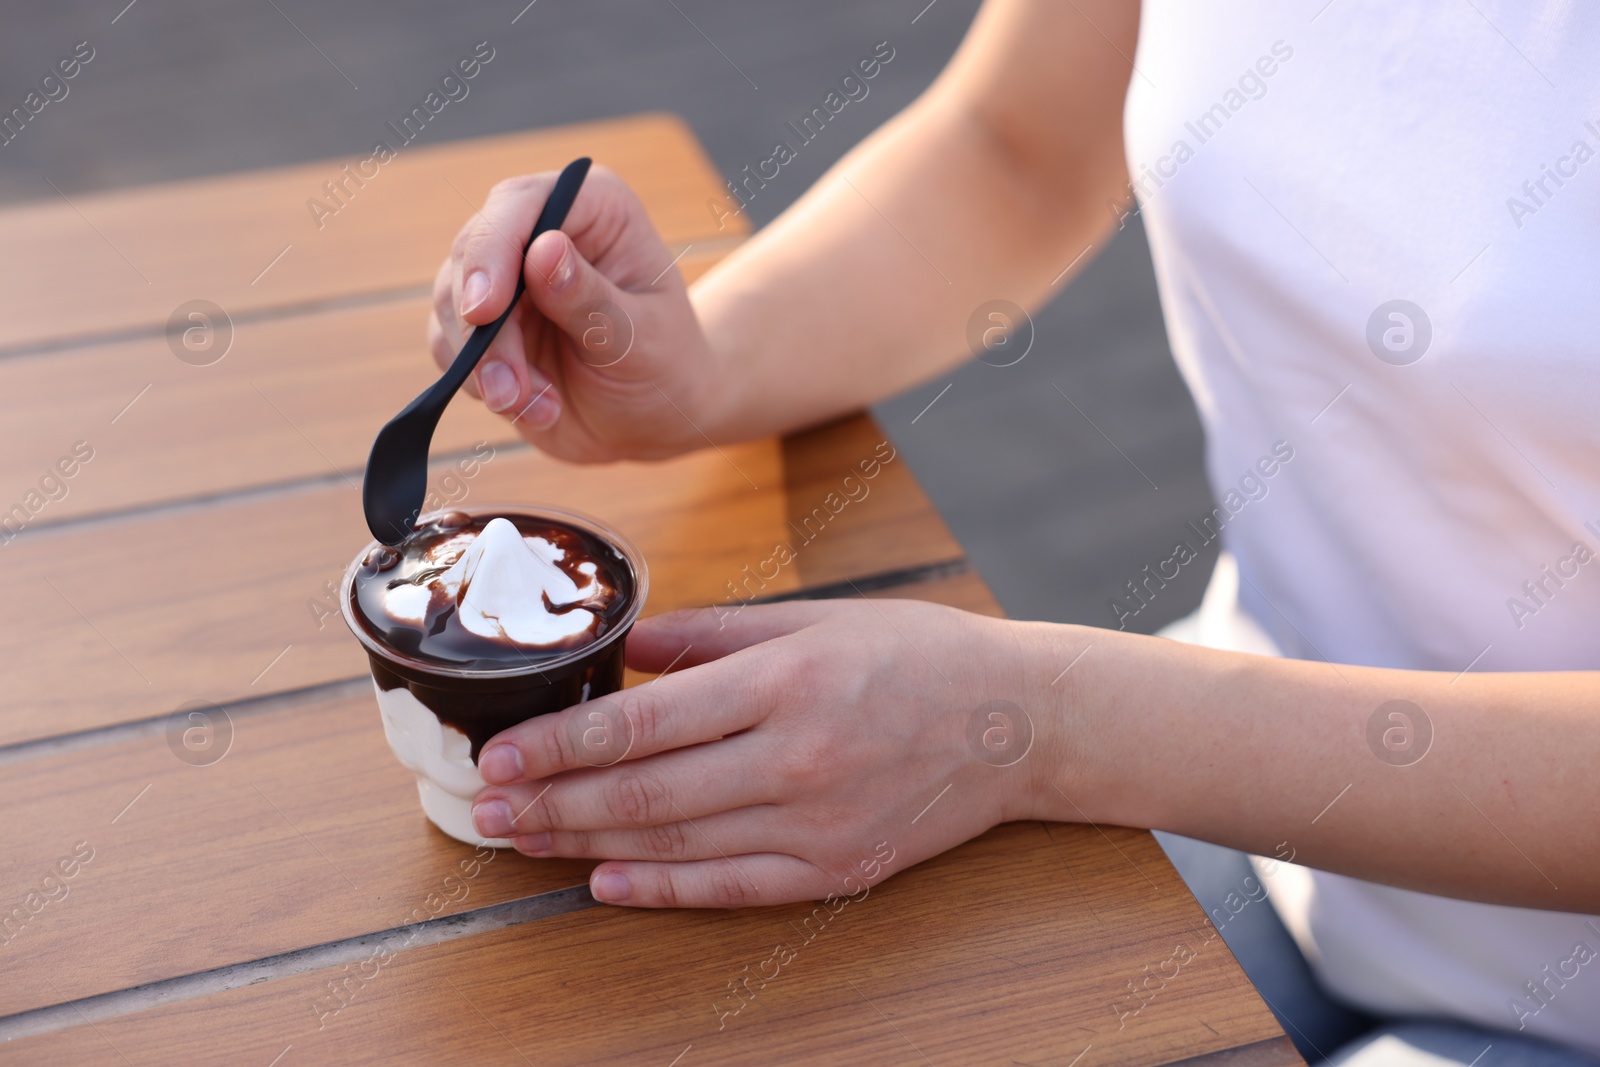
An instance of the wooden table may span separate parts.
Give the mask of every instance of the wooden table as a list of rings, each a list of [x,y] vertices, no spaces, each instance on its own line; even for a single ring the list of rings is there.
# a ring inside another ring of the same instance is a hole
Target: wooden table
[[[360,649],[333,612],[332,584],[366,536],[358,509],[361,466],[374,429],[431,378],[421,332],[431,276],[455,229],[496,179],[591,154],[633,182],[687,274],[698,274],[744,235],[706,208],[721,182],[682,122],[655,115],[403,152],[317,227],[305,203],[341,172],[336,162],[44,202],[0,213],[0,509],[3,693],[0,697],[0,1038],[3,1063],[632,1063],[674,1065],[811,1062],[968,1064],[1293,1063],[1299,1059],[1148,833],[1106,827],[1010,824],[890,880],[822,922],[807,904],[722,913],[633,911],[597,906],[585,889],[589,863],[475,855],[424,822],[410,777],[387,752]],[[886,438],[870,418],[658,464],[579,471],[531,451],[477,403],[451,409],[436,438],[433,483],[443,498],[473,502],[558,501],[610,520],[640,544],[652,567],[651,612],[726,601],[727,587]],[[1000,613],[900,459],[772,582],[766,596],[910,596]],[[210,300],[228,316],[186,350],[168,318],[192,300]],[[753,977],[780,942],[796,953],[774,980]]]

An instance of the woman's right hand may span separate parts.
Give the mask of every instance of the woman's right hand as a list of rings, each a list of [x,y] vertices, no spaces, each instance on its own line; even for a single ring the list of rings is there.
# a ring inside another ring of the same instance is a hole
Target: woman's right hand
[[[524,258],[519,253],[556,179],[555,171],[509,179],[494,186],[483,209],[466,222],[436,278],[428,341],[440,369],[450,365],[473,326],[491,322],[508,306],[521,270],[527,291],[464,388],[513,423],[530,444],[558,458],[579,462],[661,458],[702,446],[717,434],[713,403],[727,396],[725,375],[718,369],[672,256],[633,191],[610,170],[593,166],[562,228],[539,236]]]

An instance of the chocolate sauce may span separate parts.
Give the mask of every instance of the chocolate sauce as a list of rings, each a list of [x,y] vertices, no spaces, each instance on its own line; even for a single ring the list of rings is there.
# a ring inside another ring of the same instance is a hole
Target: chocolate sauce
[[[549,714],[621,689],[624,663],[624,643],[620,640],[603,645],[594,655],[552,671],[505,680],[441,678],[401,667],[376,655],[368,654],[375,683],[385,692],[404,687],[445,724],[458,730],[470,740],[472,760],[476,762],[485,743],[502,731],[538,715]]]
[[[355,576],[352,592],[356,617],[379,643],[418,663],[460,670],[501,670],[519,667],[536,668],[542,663],[559,658],[601,639],[627,611],[633,595],[633,574],[627,560],[615,547],[590,532],[554,520],[523,515],[505,515],[525,537],[540,537],[562,551],[562,558],[553,564],[581,587],[591,580],[578,569],[585,563],[594,563],[599,593],[575,605],[552,605],[546,597],[543,607],[553,614],[582,610],[594,616],[588,629],[545,646],[526,646],[472,632],[459,622],[455,601],[435,586],[421,626],[390,616],[384,599],[399,587],[408,585],[424,587],[450,568],[494,516],[474,516],[450,511],[419,528],[396,548],[379,547],[370,554]]]

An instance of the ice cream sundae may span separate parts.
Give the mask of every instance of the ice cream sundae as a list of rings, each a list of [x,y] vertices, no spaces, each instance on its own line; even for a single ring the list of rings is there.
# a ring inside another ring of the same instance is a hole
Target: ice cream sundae
[[[623,639],[643,604],[647,581],[642,557],[625,540],[583,517],[557,511],[519,512],[477,509],[424,517],[410,536],[395,548],[373,543],[346,571],[343,602],[346,620],[367,649],[386,735],[399,761],[416,774],[424,813],[446,834],[469,843],[480,843],[469,813],[472,798],[485,785],[475,763],[486,740],[518,722],[615,691],[622,683]],[[488,844],[504,848],[509,842],[492,838]]]

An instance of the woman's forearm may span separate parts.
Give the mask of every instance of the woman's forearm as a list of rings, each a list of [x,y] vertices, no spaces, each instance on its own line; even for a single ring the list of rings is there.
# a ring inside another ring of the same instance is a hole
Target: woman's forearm
[[[1040,665],[1040,766],[1031,790],[1038,818],[1130,825],[1165,830],[1390,885],[1485,902],[1580,912],[1600,912],[1600,722],[1600,675],[1593,673],[1452,674],[1356,667],[1215,651],[1156,638],[1082,628],[1039,626],[1033,636]],[[1082,659],[1053,686],[1045,683],[1085,647]]]
[[[790,430],[876,401],[969,357],[967,322],[982,303],[999,298],[1032,308],[1064,280],[1065,268],[1108,231],[1125,190],[1120,118],[1129,70],[1113,48],[1070,7],[1039,0],[1002,0],[987,5],[948,71],[921,99],[852,151],[791,208],[694,286],[692,300],[723,372],[709,387],[703,410],[708,434],[723,441]],[[1125,0],[1100,0],[1086,6],[1131,55],[1138,6]]]

